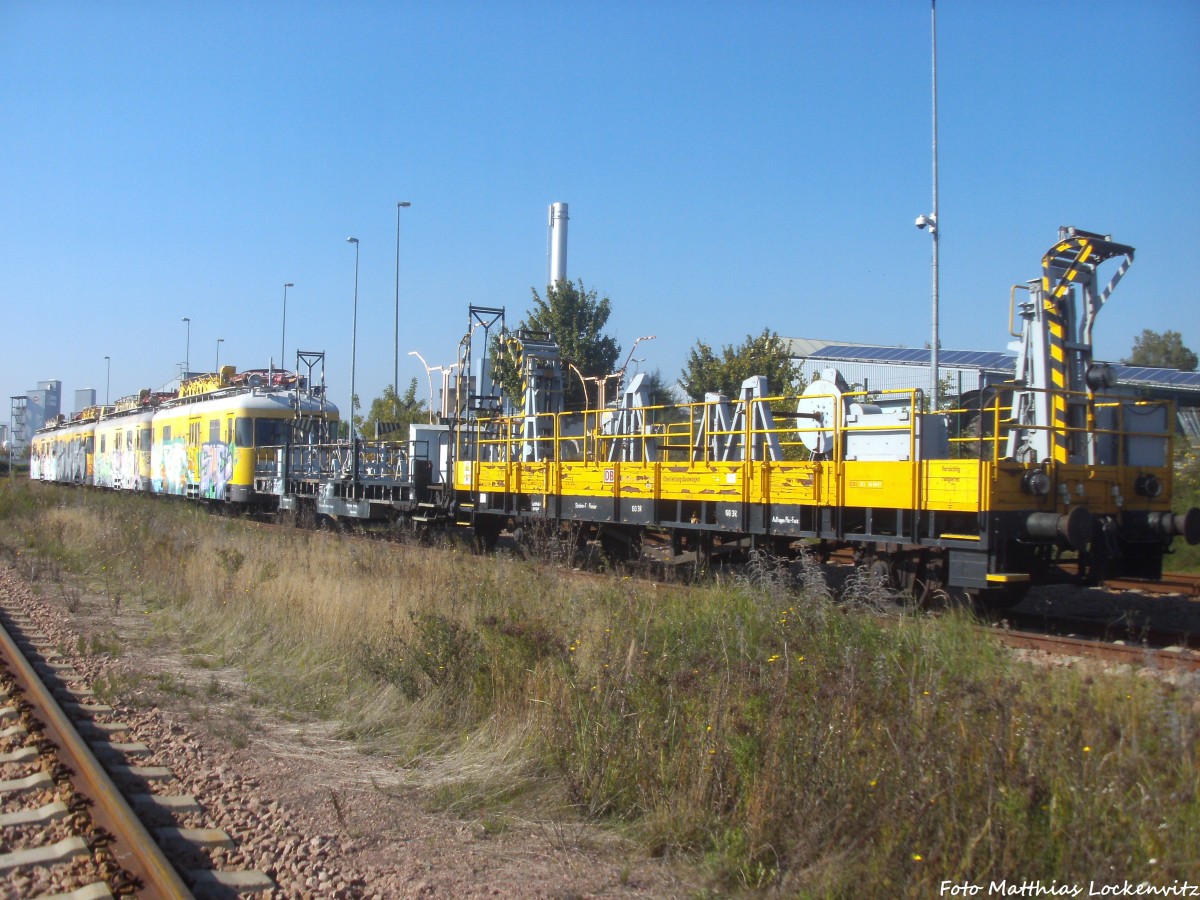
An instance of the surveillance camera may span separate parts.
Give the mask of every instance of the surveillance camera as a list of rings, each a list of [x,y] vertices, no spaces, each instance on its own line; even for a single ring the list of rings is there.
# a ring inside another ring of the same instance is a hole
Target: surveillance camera
[[[929,217],[925,215],[919,215],[915,221],[915,226],[919,229],[923,230],[932,223]]]

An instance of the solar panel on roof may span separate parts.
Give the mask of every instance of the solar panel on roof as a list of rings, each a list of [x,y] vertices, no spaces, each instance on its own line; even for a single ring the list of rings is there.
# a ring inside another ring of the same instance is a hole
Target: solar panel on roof
[[[927,348],[875,347],[856,345],[829,345],[814,352],[809,358],[820,359],[837,359],[849,361],[887,363],[928,364],[931,355]],[[1001,351],[943,350],[938,357],[941,365],[994,369],[1011,372],[1015,365],[1015,356]]]
[[[810,359],[852,362],[867,364],[929,364],[930,352],[925,348],[907,348],[838,344],[824,346],[811,354]],[[1169,369],[1146,367],[1113,365],[1119,383],[1132,386],[1139,385],[1178,389],[1186,391],[1200,391],[1200,372],[1184,373]],[[1015,370],[1016,358],[1012,353],[1002,351],[942,350],[939,354],[939,365],[948,368],[975,368],[1010,373]]]
[[[1174,388],[1189,391],[1200,391],[1200,373],[1187,373],[1174,370],[1149,367],[1125,366],[1115,365],[1114,369],[1119,383],[1133,386],[1140,385]]]

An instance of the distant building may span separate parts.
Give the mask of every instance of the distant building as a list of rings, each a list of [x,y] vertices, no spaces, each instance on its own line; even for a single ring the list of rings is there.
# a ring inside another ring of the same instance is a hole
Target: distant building
[[[83,410],[96,405],[96,390],[91,388],[86,389],[79,389],[75,391],[74,412],[77,413]]]
[[[22,443],[27,443],[34,433],[44,426],[46,422],[58,416],[62,412],[61,399],[61,381],[54,380],[38,382],[37,387],[26,392],[26,407],[23,439]]]
[[[847,383],[859,390],[885,391],[929,386],[930,351],[924,348],[916,349],[892,346],[855,344],[815,339],[783,339],[788,343],[792,359],[800,365],[806,384],[827,367],[837,368]],[[988,351],[959,351],[942,349],[939,354],[939,371],[942,382],[949,385],[951,395],[963,394],[1012,379],[1015,368],[1015,356],[1011,353]]]

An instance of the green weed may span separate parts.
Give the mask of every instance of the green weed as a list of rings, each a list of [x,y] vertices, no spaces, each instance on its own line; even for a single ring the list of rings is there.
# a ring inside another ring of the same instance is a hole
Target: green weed
[[[429,549],[313,533],[263,532],[203,516],[190,506],[117,495],[38,490],[0,502],[0,545],[44,576],[51,564],[90,580],[146,613],[148,639],[172,644],[195,660],[240,671],[243,701],[299,723],[321,720],[425,782],[429,804],[501,829],[514,806],[562,807],[618,826],[651,854],[687,855],[707,867],[718,893],[731,887],[807,896],[930,895],[942,880],[1168,881],[1195,875],[1200,833],[1200,710],[1193,686],[1177,689],[1144,677],[1022,665],[982,639],[964,614],[902,616],[884,625],[854,609],[876,607],[882,586],[861,579],[836,607],[808,561],[789,571],[760,559],[741,577],[691,587],[645,583],[619,577],[575,579],[559,568],[471,555],[456,545]],[[213,724],[233,742],[248,741],[249,727],[209,711]],[[159,693],[193,700],[198,692],[173,675],[154,683]],[[224,689],[211,678],[199,699],[224,702]]]

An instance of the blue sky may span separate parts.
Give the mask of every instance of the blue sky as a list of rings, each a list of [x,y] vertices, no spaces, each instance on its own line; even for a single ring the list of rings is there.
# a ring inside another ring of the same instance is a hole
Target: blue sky
[[[639,335],[658,335],[636,353],[673,378],[697,338],[720,346],[768,326],[785,335],[921,347],[930,337],[930,239],[912,221],[930,210],[930,10],[928,2],[282,3],[5,2],[0,4],[0,385],[6,398],[48,378],[62,380],[66,406],[78,387],[105,388],[105,355],[112,356],[111,397],[168,383],[185,357],[185,315],[191,318],[189,357],[194,371],[221,362],[257,368],[279,354],[283,283],[295,283],[288,295],[287,351],[325,349],[333,398],[348,398],[355,234],[361,242],[357,387],[367,401],[392,380],[396,201],[408,200],[401,233],[401,386],[424,370],[405,352],[418,349],[431,365],[451,362],[471,303],[506,306],[515,326],[547,278],[547,204],[570,203],[569,275],[613,298],[611,329],[626,350]],[[1099,356],[1119,359],[1142,328],[1179,330],[1190,347],[1200,350],[1200,256],[1193,248],[1200,229],[1200,3],[1182,2],[940,2],[938,13],[942,345],[947,348],[1004,349],[1010,284],[1034,278],[1060,224],[1104,232],[1137,248],[1137,260],[1096,325]]]

